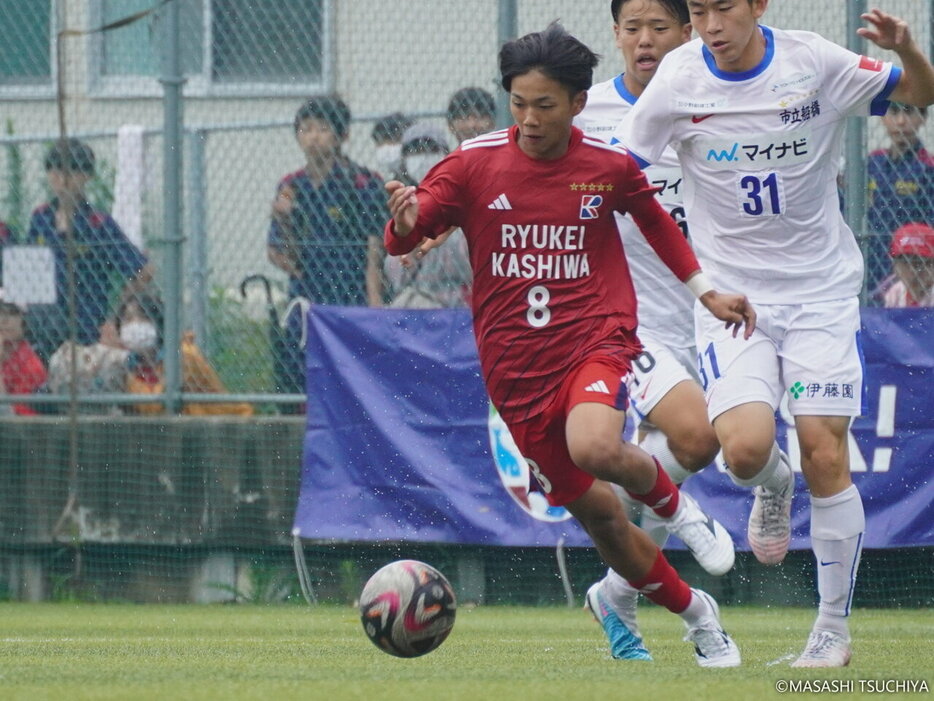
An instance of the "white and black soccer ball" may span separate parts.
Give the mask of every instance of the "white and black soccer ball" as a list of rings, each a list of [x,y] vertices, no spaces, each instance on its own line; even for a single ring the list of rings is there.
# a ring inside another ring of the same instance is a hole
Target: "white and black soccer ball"
[[[359,606],[363,627],[370,640],[383,651],[399,657],[417,657],[434,650],[447,638],[454,624],[456,611],[456,599],[451,585],[441,572],[427,564],[416,560],[399,560],[382,567],[367,582],[361,594]]]

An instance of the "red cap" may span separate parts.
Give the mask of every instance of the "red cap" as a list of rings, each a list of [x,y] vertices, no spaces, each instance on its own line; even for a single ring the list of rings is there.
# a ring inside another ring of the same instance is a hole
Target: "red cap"
[[[890,249],[890,256],[907,255],[913,255],[934,258],[934,228],[922,223],[909,223],[901,227],[894,232]]]

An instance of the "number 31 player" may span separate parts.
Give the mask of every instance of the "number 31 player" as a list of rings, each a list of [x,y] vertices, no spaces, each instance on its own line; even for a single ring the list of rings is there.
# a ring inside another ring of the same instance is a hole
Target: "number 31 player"
[[[571,122],[584,107],[598,57],[556,23],[546,29],[503,45],[499,57],[502,84],[508,93],[515,126],[469,140],[431,169],[417,189],[395,181],[386,184],[391,215],[384,237],[390,255],[411,252],[424,237],[435,238],[453,226],[461,227],[467,239],[474,278],[472,305],[475,333],[487,390],[551,505],[564,505],[584,526],[606,563],[650,599],[683,617],[700,666],[734,666],[740,663],[739,651],[720,625],[717,605],[707,593],[688,588],[646,533],[630,524],[610,482],[620,485],[665,519],[679,510],[679,492],[651,455],[621,440],[632,361],[639,353],[634,292],[613,212],[629,212],[660,257],[721,322],[749,337],[755,326],[755,312],[742,294],[721,294],[711,287],[679,228],[657,202],[652,188],[626,151],[583,135]]]
[[[801,451],[801,467],[810,492],[810,535],[817,566],[819,612],[804,650],[793,667],[840,667],[850,662],[849,614],[865,524],[862,500],[849,474],[848,427],[860,412],[863,373],[858,338],[860,323],[858,295],[864,272],[859,246],[839,211],[836,183],[843,127],[849,115],[884,114],[889,98],[922,107],[934,103],[934,68],[915,44],[906,22],[876,9],[862,16],[870,25],[857,33],[898,55],[904,68],[850,52],[814,33],[773,29],[759,24],[769,0],[688,0],[692,26],[700,38],[670,52],[618,131],[620,141],[640,163],[656,162],[670,144],[677,151],[685,178],[685,200],[694,248],[718,289],[747,291],[758,312],[758,326],[747,344],[720,332],[718,319],[695,307],[697,343],[709,382],[706,387],[708,409],[734,483],[756,488],[747,537],[757,558],[768,565],[781,562],[789,546],[794,474],[775,443],[774,412],[786,392]]]

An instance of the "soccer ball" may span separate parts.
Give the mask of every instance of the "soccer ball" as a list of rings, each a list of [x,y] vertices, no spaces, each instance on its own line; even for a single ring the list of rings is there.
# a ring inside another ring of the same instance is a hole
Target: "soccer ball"
[[[434,650],[445,640],[454,625],[456,610],[456,599],[450,583],[439,571],[427,564],[414,560],[399,560],[382,567],[367,582],[361,594],[359,606],[363,627],[370,640],[383,651],[398,657],[417,657]]]

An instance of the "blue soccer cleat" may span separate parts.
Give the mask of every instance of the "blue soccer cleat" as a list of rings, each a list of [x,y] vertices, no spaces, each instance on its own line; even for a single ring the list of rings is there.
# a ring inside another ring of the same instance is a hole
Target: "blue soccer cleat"
[[[625,618],[629,619],[628,624],[622,618],[608,603],[602,593],[603,580],[590,586],[586,596],[586,606],[590,611],[597,622],[601,624],[609,641],[611,654],[614,659],[652,661],[651,655],[645,647],[635,622],[635,601],[633,601],[632,611]]]

